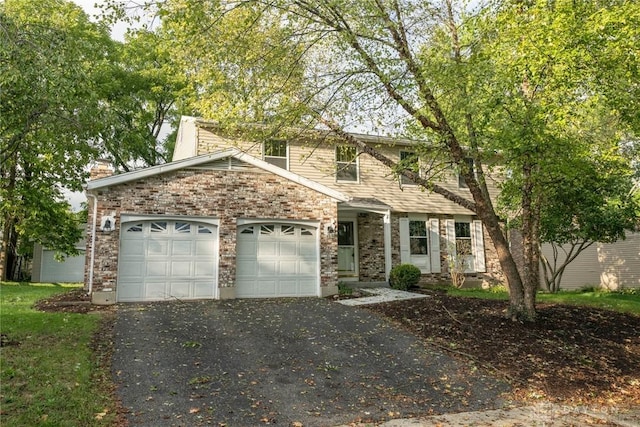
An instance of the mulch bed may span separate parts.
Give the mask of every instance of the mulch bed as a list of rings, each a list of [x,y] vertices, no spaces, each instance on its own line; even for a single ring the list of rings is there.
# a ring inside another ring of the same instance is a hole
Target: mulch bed
[[[640,317],[592,308],[561,305],[538,305],[538,320],[534,323],[516,322],[506,319],[507,301],[500,301],[448,296],[434,291],[429,298],[370,305],[368,309],[385,316],[431,344],[470,360],[503,376],[514,385],[517,397],[527,400],[545,399],[569,404],[640,405]]]

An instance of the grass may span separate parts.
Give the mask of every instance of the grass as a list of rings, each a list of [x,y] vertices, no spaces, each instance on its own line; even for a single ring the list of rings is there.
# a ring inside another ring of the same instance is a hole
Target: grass
[[[631,290],[618,292],[601,290],[587,289],[588,290],[570,291],[562,291],[554,294],[539,292],[536,299],[537,303],[561,304],[593,307],[625,313],[640,315],[640,290]],[[458,289],[451,287],[447,287],[446,291],[450,295],[489,299],[497,299],[508,300],[508,295],[506,289],[500,287],[492,290],[474,289]]]
[[[0,423],[3,427],[32,425],[47,426],[91,426],[112,425],[115,419],[115,405],[104,382],[95,380],[108,368],[101,367],[94,356],[91,346],[92,337],[99,327],[100,314],[51,313],[35,311],[32,307],[35,302],[56,293],[68,291],[78,287],[49,284],[37,284],[0,282],[0,330],[8,344],[0,348]]]

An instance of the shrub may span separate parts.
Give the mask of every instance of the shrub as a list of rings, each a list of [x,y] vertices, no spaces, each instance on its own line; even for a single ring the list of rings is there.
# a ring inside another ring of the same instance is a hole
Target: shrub
[[[420,279],[421,273],[419,268],[411,264],[401,264],[393,267],[390,273],[390,286],[395,289],[406,290],[416,285]]]

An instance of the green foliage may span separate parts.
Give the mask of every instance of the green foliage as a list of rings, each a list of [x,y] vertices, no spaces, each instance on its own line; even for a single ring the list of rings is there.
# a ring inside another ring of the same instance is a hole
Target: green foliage
[[[338,289],[339,295],[352,295],[353,293],[353,289],[343,282],[339,282],[338,285]]]
[[[545,303],[560,304],[595,307],[625,313],[640,315],[640,294],[637,289],[627,289],[620,291],[610,291],[594,288],[575,291],[562,291],[554,293],[539,292],[537,296],[538,300]],[[447,294],[454,296],[458,296],[474,298],[507,300],[509,296],[506,288],[502,287],[491,288],[487,290],[481,289],[458,289],[450,286],[447,290]]]
[[[135,165],[153,166],[171,160],[173,141],[158,139],[169,123],[175,125],[178,121],[176,104],[187,84],[185,74],[178,70],[171,58],[168,50],[169,42],[162,39],[161,35],[149,31],[139,30],[128,34],[124,44],[115,43],[112,53],[113,59],[100,70],[100,95],[104,100],[99,129],[99,135],[101,142],[101,157],[110,160],[117,170],[127,171]]]
[[[402,264],[395,266],[391,269],[389,281],[392,288],[402,290],[407,290],[417,285],[421,277],[421,273],[419,268],[411,264]]]
[[[96,119],[101,106],[96,90],[95,72],[104,63],[111,42],[107,29],[91,22],[81,9],[72,3],[60,0],[46,0],[35,2],[24,0],[8,0],[0,3],[0,61],[3,65],[0,80],[0,219],[8,264],[5,274],[11,273],[19,247],[36,242],[72,255],[79,235],[74,216],[63,197],[62,188],[79,191],[86,176],[86,164],[97,154],[94,145]]]
[[[115,403],[111,399],[109,389],[101,387],[96,380],[99,376],[110,376],[105,366],[98,366],[95,355],[91,349],[90,343],[99,326],[99,316],[67,313],[47,313],[35,311],[32,307],[37,300],[71,289],[55,285],[37,285],[0,282],[0,323],[8,344],[2,348],[2,362],[0,372],[0,398],[3,409],[0,413],[0,423],[4,426],[51,425],[84,426],[88,425],[103,426],[113,425],[115,414]]]

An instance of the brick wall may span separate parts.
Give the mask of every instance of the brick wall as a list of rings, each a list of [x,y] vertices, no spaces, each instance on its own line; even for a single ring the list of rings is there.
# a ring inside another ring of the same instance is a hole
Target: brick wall
[[[98,201],[98,222],[103,215],[116,214],[116,231],[109,233],[96,232],[93,290],[97,291],[116,287],[121,214],[175,215],[216,217],[220,219],[219,238],[219,287],[232,287],[235,281],[235,255],[237,218],[309,220],[320,221],[321,249],[321,287],[335,286],[337,282],[336,262],[333,258],[337,252],[337,239],[325,233],[325,225],[337,219],[337,202],[329,197],[276,175],[249,171],[182,170],[94,191]],[[94,200],[89,196],[89,209],[87,254],[91,253],[91,229]],[[85,283],[88,283],[88,268],[85,268]],[[91,258],[88,254],[86,263],[88,267]]]
[[[384,232],[383,215],[372,213],[360,213],[358,217],[359,269],[359,280],[363,282],[380,282],[386,280],[385,273],[384,244]]]

